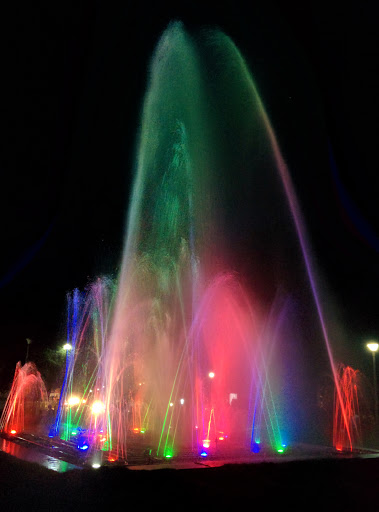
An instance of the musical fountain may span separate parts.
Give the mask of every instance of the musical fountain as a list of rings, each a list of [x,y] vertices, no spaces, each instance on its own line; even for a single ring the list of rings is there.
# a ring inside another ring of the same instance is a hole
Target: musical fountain
[[[340,417],[349,438],[350,426],[329,339],[307,237],[295,191],[276,138],[249,69],[234,43],[219,30],[208,30],[191,37],[180,22],[174,22],[164,31],[152,58],[140,125],[134,183],[129,206],[124,250],[118,279],[98,278],[83,292],[77,290],[67,295],[67,344],[66,371],[55,422],[50,427],[50,436],[74,443],[81,452],[103,454],[109,461],[127,461],[138,445],[150,457],[165,459],[186,454],[203,458],[228,453],[284,453],[292,440],[305,435],[309,385],[302,357],[310,331],[304,328],[304,310],[313,310],[308,319],[332,368]],[[299,308],[295,287],[309,290],[307,305]],[[290,280],[296,275],[296,287]]]

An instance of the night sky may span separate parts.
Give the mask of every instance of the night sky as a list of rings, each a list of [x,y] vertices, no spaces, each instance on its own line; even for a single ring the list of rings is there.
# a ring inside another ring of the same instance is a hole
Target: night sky
[[[341,326],[346,342],[346,363],[369,374],[371,360],[362,346],[366,339],[379,338],[378,311],[378,267],[379,233],[376,176],[378,172],[377,144],[379,133],[378,69],[379,47],[374,3],[346,2],[343,7],[331,6],[326,0],[295,3],[281,1],[221,2],[213,9],[207,1],[181,1],[174,7],[167,2],[111,2],[79,1],[71,2],[20,3],[1,15],[6,43],[2,48],[1,179],[1,217],[0,316],[1,334],[0,383],[6,386],[18,360],[25,360],[26,338],[31,338],[30,359],[40,360],[45,347],[57,347],[64,336],[65,294],[99,275],[117,275],[121,257],[140,111],[146,86],[148,62],[158,38],[171,19],[181,19],[190,30],[207,25],[219,27],[234,40],[250,67],[282,149],[302,205],[318,269],[327,286],[336,320]]]

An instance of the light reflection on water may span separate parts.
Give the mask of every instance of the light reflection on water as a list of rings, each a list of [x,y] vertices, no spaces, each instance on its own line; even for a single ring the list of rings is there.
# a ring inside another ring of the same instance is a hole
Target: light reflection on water
[[[47,455],[5,439],[0,439],[0,450],[22,460],[37,463],[51,470],[62,473],[71,470],[80,468],[79,467],[62,460]]]

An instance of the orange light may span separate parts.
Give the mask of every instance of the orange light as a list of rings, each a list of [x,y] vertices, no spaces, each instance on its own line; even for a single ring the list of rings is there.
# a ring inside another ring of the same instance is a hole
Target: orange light
[[[13,429],[9,432],[12,434],[16,434],[17,433],[16,430]]]
[[[205,448],[209,448],[210,444],[210,440],[206,439],[207,440],[203,440],[203,447]]]

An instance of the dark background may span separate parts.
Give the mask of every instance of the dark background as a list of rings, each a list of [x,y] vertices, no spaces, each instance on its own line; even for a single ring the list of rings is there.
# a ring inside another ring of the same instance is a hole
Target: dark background
[[[190,30],[206,25],[218,26],[234,40],[252,71],[293,178],[302,205],[318,269],[327,286],[336,320],[341,325],[347,349],[345,362],[371,375],[371,360],[364,347],[365,340],[379,337],[377,320],[378,250],[377,194],[378,86],[378,33],[373,2],[345,2],[341,8],[324,0],[297,3],[280,1],[244,2],[238,0],[211,4],[205,1],[183,1],[174,6],[164,1],[121,2],[79,1],[74,2],[18,3],[3,11],[1,62],[3,93],[1,97],[1,215],[0,324],[1,328],[0,385],[8,386],[17,360],[25,360],[26,338],[31,338],[30,359],[43,362],[44,349],[58,347],[64,339],[65,294],[76,287],[83,288],[90,278],[103,274],[117,275],[121,256],[140,111],[146,84],[148,62],[159,36],[171,19],[181,19]]]

